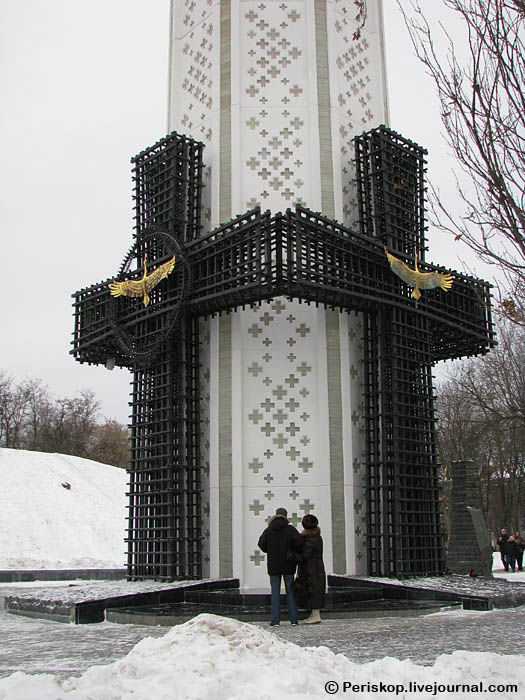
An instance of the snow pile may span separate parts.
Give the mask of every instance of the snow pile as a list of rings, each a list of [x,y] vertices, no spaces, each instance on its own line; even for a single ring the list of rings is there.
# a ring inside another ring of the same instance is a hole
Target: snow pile
[[[125,560],[126,494],[127,473],[123,470],[82,458],[64,455],[0,448],[0,531],[3,535],[0,540],[0,569],[54,569],[89,568],[122,568]]]
[[[143,639],[124,659],[105,666],[92,667],[80,677],[60,681],[49,675],[29,675],[19,672],[0,680],[0,700],[151,700],[280,700],[304,700],[326,698],[325,684],[333,680],[340,686],[336,697],[359,697],[376,698],[395,697],[395,691],[390,693],[379,686],[405,686],[405,693],[398,692],[397,697],[427,698],[433,693],[414,688],[409,693],[410,683],[437,685],[493,683],[525,685],[525,669],[520,656],[505,656],[505,663],[498,654],[460,651],[438,657],[434,666],[426,667],[388,657],[381,660],[361,665],[353,663],[341,654],[335,654],[325,647],[299,647],[255,626],[209,614],[202,614],[188,622],[173,628],[164,637]],[[445,691],[437,694],[441,698],[467,698],[470,694]],[[362,685],[360,692],[343,691],[345,681]],[[498,700],[517,696],[499,691]]]

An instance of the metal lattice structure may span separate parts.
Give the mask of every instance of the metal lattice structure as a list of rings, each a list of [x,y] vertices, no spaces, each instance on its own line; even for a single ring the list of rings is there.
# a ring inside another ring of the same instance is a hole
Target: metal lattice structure
[[[199,236],[202,182],[202,144],[174,133],[133,159],[135,214],[134,242],[116,278],[125,279],[135,267],[139,278],[142,274],[144,257],[161,263],[176,255],[175,272],[151,292],[151,304],[148,309],[125,297],[109,297],[108,280],[76,294],[75,353],[79,360],[91,363],[112,363],[133,369],[128,530],[128,573],[130,578],[170,579],[185,577],[198,578],[201,574],[200,551],[201,547],[199,421],[199,343],[197,318],[184,315],[184,305],[189,287],[191,271],[184,256],[184,245]]]
[[[444,270],[424,262],[424,150],[383,127],[356,139],[357,179],[361,218],[359,233],[302,207],[274,215],[254,209],[205,235],[199,235],[202,145],[174,133],[134,159],[136,218],[135,242],[119,274],[129,276],[133,260],[140,276],[144,254],[161,262],[176,254],[175,272],[152,292],[152,307],[146,310],[133,300],[109,296],[108,280],[75,293],[74,357],[81,362],[105,364],[109,361],[134,371],[132,406],[132,450],[129,499],[128,568],[129,578],[197,578],[201,576],[201,475],[203,467],[200,455],[199,318],[282,296],[364,314],[366,443],[368,509],[369,575],[439,574],[443,568],[439,512],[431,367],[438,360],[483,353],[493,342],[488,284],[456,272],[450,293],[429,289],[416,305],[408,289],[390,270],[382,245],[409,261],[417,248],[422,272]]]
[[[442,543],[431,365],[440,357],[435,348],[432,320],[419,312],[419,302],[416,308],[402,309],[392,305],[384,305],[372,314],[365,314],[365,368],[368,571],[370,575],[389,575],[440,574],[444,569],[444,554]],[[363,234],[380,240],[390,250],[410,261],[415,255],[423,264],[426,247],[425,230],[425,150],[394,132],[381,127],[356,138],[356,175],[359,194],[360,229]],[[478,302],[489,310],[488,293],[479,291]],[[454,306],[461,307],[461,300],[455,297]],[[491,332],[490,317],[486,328]],[[406,286],[403,294],[411,294]],[[450,351],[454,345],[450,337]]]
[[[174,252],[180,268],[154,294],[165,295],[166,299],[156,299],[155,312],[143,321],[132,340],[137,344],[150,336],[158,337],[163,324],[169,326],[164,338],[147,343],[140,358],[142,367],[134,372],[132,408],[128,530],[128,575],[132,578],[170,579],[185,576],[197,578],[201,575],[200,546],[200,484],[199,444],[195,437],[195,425],[199,410],[198,372],[199,364],[197,322],[180,314],[189,282],[189,273],[181,246],[199,236],[202,182],[202,144],[177,134],[172,134],[132,159],[135,190],[135,235],[138,261],[144,255],[162,262]],[[157,229],[173,238],[172,248],[158,235]],[[123,309],[118,316],[122,317],[127,312]]]
[[[148,228],[155,226],[170,233],[180,242],[186,242],[198,238],[201,232],[200,218],[203,168],[202,162],[203,144],[174,132],[151,147],[143,151],[132,159],[133,171],[135,210],[135,235],[139,237]]]
[[[425,179],[427,150],[383,126],[355,138],[356,166],[356,177],[358,188],[358,200],[361,234],[381,240],[391,252],[413,258],[415,248],[421,261],[424,261],[426,247],[425,230]]]

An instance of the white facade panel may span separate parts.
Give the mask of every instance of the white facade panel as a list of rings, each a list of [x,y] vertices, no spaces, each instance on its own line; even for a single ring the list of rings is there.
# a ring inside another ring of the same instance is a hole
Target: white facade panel
[[[300,203],[316,211],[332,196],[334,218],[353,228],[357,221],[353,165],[353,136],[387,122],[380,0],[368,0],[368,20],[359,38],[354,38],[356,6],[352,0],[302,1],[204,0],[173,0],[169,127],[205,143],[204,232],[258,205],[275,213]],[[313,511],[320,520],[325,546],[325,566],[331,572],[335,560],[344,561],[348,573],[366,574],[366,486],[363,446],[363,354],[361,317],[341,312],[328,346],[325,308],[280,298],[231,314],[231,337],[222,347],[220,319],[202,322],[203,458],[206,465],[203,524],[205,568],[214,577],[229,567],[245,588],[268,586],[265,556],[257,548],[257,539],[277,507],[287,507],[292,523],[299,525],[303,514]],[[221,449],[221,411],[231,410],[231,451]],[[344,498],[334,505],[334,474],[342,474]],[[332,536],[332,523],[343,522],[344,538]],[[231,509],[231,524],[220,511],[219,500]],[[232,348],[226,363],[220,347]],[[339,386],[334,389],[333,377],[340,375]]]

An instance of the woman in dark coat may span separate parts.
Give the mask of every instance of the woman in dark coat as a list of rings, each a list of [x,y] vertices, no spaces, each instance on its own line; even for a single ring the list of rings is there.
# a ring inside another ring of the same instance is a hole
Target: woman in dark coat
[[[318,519],[312,514],[306,514],[302,520],[303,532],[301,533],[305,541],[298,567],[297,580],[308,582],[308,591],[305,596],[300,602],[301,606],[311,610],[311,614],[303,623],[308,624],[321,623],[320,611],[325,605],[326,578],[323,560],[323,542],[318,525]]]
[[[504,567],[505,571],[508,571],[508,565],[506,561],[506,546],[509,536],[506,529],[504,527],[501,531],[501,535],[497,541],[497,545],[499,546],[500,554],[502,563]]]
[[[521,571],[523,570],[523,557],[525,549],[525,541],[520,532],[515,530],[514,537],[517,552],[516,553],[516,559],[518,570]]]

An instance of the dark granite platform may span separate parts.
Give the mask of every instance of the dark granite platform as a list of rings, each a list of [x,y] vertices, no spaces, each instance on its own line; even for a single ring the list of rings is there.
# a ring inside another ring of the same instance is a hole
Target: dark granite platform
[[[213,588],[229,589],[239,587],[239,579],[211,579],[202,581],[187,581],[168,583],[155,582],[103,581],[92,581],[88,584],[74,583],[62,587],[50,588],[40,588],[14,595],[6,596],[3,603],[8,613],[63,622],[80,624],[102,622],[105,618],[105,611],[110,608],[117,609],[122,607],[172,605],[184,602],[186,592],[194,590]]]
[[[154,582],[103,581],[79,582],[55,588],[43,588],[5,597],[5,607],[9,613],[79,624],[104,621],[152,625],[174,625],[203,612],[213,613],[245,621],[269,619],[270,590],[239,589],[239,579],[209,579],[204,581]],[[457,606],[470,610],[488,610],[525,604],[525,584],[490,578],[472,578],[460,575],[400,580],[329,575],[326,606],[323,610],[323,617],[357,617],[391,615],[418,615]],[[282,619],[286,619],[285,595],[281,597]]]
[[[243,605],[227,604],[223,602],[219,605],[216,597],[215,604],[196,603],[186,602],[175,605],[167,605],[112,609],[106,610],[106,619],[111,622],[127,624],[172,626],[184,622],[202,612],[208,612],[246,622],[268,621],[270,608],[269,595],[266,604],[259,604],[252,600]],[[369,617],[419,615],[437,612],[456,607],[461,607],[461,603],[441,603],[433,601],[384,600],[380,599],[364,600],[340,600],[336,603],[332,598],[332,591],[328,591],[327,605],[322,612],[323,619],[337,619]],[[281,620],[286,621],[288,616],[284,594],[281,598]],[[306,611],[299,611],[299,620],[306,618],[310,614]]]
[[[0,570],[0,582],[4,583],[17,582],[48,581],[71,581],[79,579],[86,580],[124,580],[127,576],[127,571],[125,568],[113,569],[87,569],[44,569],[22,570]]]
[[[504,608],[515,607],[525,604],[525,583],[516,582],[497,577],[477,577],[473,578],[467,575],[454,574],[449,576],[435,577],[426,577],[398,580],[394,579],[365,577],[328,576],[329,584],[341,587],[359,587],[364,581],[369,586],[381,590],[381,596],[385,599],[391,599],[457,601],[461,602],[464,609],[475,610],[491,610],[495,608]]]

